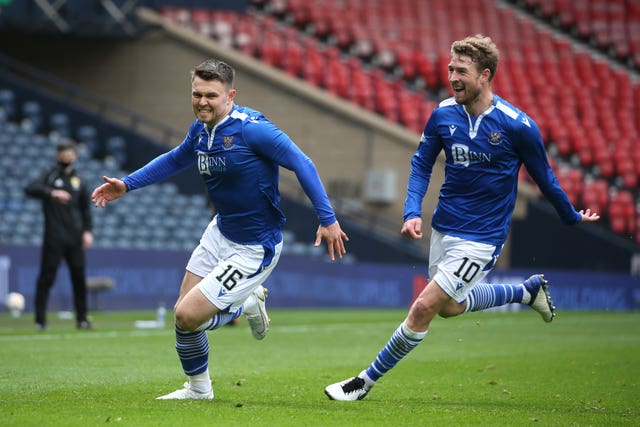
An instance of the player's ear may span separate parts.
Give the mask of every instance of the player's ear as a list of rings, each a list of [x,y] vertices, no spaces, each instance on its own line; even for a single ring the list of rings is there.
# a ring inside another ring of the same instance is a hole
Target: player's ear
[[[482,71],[481,76],[486,83],[489,83],[490,81],[491,75],[491,71],[487,68],[486,68]]]
[[[234,89],[230,89],[228,95],[228,97],[229,101],[233,101],[235,97],[236,93],[236,90]]]

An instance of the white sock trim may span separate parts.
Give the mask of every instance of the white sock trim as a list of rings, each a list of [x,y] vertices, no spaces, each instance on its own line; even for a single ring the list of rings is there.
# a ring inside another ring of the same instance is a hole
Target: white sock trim
[[[210,391],[212,387],[211,386],[211,382],[208,369],[202,373],[191,376],[189,376],[189,382],[192,390],[199,393],[206,393]]]
[[[405,335],[413,339],[423,339],[426,335],[428,331],[429,330],[427,330],[423,332],[417,332],[412,330],[406,325],[406,321],[404,321],[401,325],[402,331]]]
[[[365,380],[365,383],[370,386],[371,386],[375,385],[375,381],[370,378],[367,374],[366,369],[364,370],[357,376]]]
[[[208,330],[212,325],[214,321],[214,320],[213,316],[211,319],[209,319],[195,329],[193,332]]]
[[[519,285],[522,286],[523,289],[523,293],[522,304],[529,304],[531,301],[531,294],[526,288],[523,283]]]

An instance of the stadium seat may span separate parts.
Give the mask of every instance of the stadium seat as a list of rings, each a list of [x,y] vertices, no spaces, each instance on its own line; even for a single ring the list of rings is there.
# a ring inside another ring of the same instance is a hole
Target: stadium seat
[[[98,155],[101,149],[100,143],[97,136],[97,130],[94,126],[90,125],[84,125],[77,128],[76,133],[76,138],[77,142],[86,146],[91,154],[94,155]]]
[[[125,164],[127,160],[126,145],[126,140],[121,136],[115,135],[117,136],[112,136],[106,139],[105,143],[107,154],[112,157],[115,161],[117,167],[121,167]]]
[[[184,26],[191,26],[191,14],[188,8],[183,7],[165,6],[161,6],[160,9],[160,13],[170,21],[177,24]]]
[[[612,195],[608,211],[611,226],[612,230],[618,234],[622,234],[635,235],[636,219],[635,209],[633,197],[631,193],[627,191],[620,191]]]
[[[66,113],[58,112],[51,115],[49,119],[49,127],[52,132],[54,132],[61,137],[71,137],[70,122],[69,117]]]
[[[29,128],[35,130],[40,130],[43,124],[43,119],[41,113],[41,107],[39,103],[35,101],[27,101],[23,103],[21,110],[23,121],[23,126],[25,125],[25,121],[29,123]]]
[[[215,18],[211,10],[207,9],[200,8],[196,8],[189,11],[190,17],[189,22],[193,29],[203,35],[210,37],[214,35],[215,22]],[[227,34],[216,34],[221,37],[225,36],[226,38]]]
[[[609,202],[609,187],[606,181],[600,178],[585,183],[582,190],[582,203],[585,209],[590,209],[601,214],[605,212]]]
[[[15,93],[11,89],[7,88],[0,88],[0,107],[3,111],[6,119],[10,120],[15,118],[16,113],[15,98]]]

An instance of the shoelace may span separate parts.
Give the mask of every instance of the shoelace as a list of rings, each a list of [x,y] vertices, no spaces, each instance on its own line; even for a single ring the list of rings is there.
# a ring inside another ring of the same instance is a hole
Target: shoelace
[[[354,378],[342,386],[342,389],[344,393],[351,393],[360,390],[364,390],[365,382],[365,380],[359,377],[354,377]]]

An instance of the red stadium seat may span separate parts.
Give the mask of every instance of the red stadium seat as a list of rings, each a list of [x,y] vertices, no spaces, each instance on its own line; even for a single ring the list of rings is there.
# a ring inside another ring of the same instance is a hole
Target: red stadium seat
[[[591,182],[584,184],[582,192],[582,202],[585,209],[590,209],[601,214],[604,212],[609,202],[609,187],[607,182],[601,179],[596,179]]]
[[[537,124],[550,153],[561,164],[571,164],[572,168],[558,177],[572,201],[606,213],[610,194],[625,190],[638,191],[640,155],[640,83],[632,79],[624,67],[614,67],[603,57],[597,57],[587,50],[575,48],[569,37],[559,37],[507,5],[498,6],[492,1],[439,0],[398,2],[393,0],[324,0],[317,2],[301,0],[255,0],[255,10],[245,14],[224,11],[163,7],[163,15],[173,21],[192,28],[284,71],[420,133],[439,98],[452,94],[448,79],[447,67],[451,40],[488,29],[504,55],[492,89],[529,114]],[[537,8],[554,23],[566,28],[572,27],[574,35],[608,47],[618,57],[627,55],[630,66],[640,67],[640,3],[621,0],[524,0],[527,5]],[[426,87],[430,94],[409,92],[404,82],[412,83],[412,88]],[[396,82],[388,81],[389,75],[401,78]]]
[[[582,184],[582,174],[579,170],[566,167],[562,167],[557,170],[556,175],[560,185],[567,195],[570,201],[573,205],[577,205],[579,202]]]
[[[620,191],[612,195],[608,211],[613,231],[622,234],[628,234],[633,235],[636,230],[636,216],[634,202],[632,194],[627,191]]]

